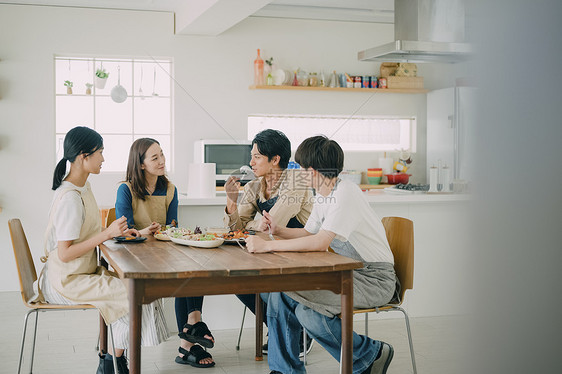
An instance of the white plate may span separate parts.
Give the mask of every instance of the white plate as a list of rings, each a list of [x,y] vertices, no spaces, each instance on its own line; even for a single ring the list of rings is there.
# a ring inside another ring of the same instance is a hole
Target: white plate
[[[213,248],[218,247],[224,243],[224,239],[209,240],[203,241],[190,240],[186,240],[178,238],[171,238],[171,241],[178,244],[189,246],[205,248]]]
[[[157,240],[166,241],[170,241],[171,239],[168,235],[164,234],[154,234],[154,236]]]

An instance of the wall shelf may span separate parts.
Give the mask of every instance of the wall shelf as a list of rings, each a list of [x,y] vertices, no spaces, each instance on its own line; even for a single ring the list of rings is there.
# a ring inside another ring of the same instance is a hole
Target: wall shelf
[[[429,91],[427,89],[413,88],[393,89],[383,88],[355,88],[333,87],[318,87],[296,86],[274,86],[262,85],[258,86],[252,85],[248,89],[283,90],[324,91],[336,91],[359,92],[366,92],[373,93],[371,92],[384,93],[391,93],[414,94],[426,93]]]

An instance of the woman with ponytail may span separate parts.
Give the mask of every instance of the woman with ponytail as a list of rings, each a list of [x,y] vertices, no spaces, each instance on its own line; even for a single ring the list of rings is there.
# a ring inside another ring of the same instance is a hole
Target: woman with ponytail
[[[166,178],[165,157],[158,141],[151,138],[139,138],[131,145],[126,174],[126,180],[118,188],[115,208],[117,217],[125,216],[130,229],[137,230],[142,235],[151,235],[165,225],[177,226],[178,208],[177,188]],[[206,324],[201,319],[203,296],[196,297],[181,297],[175,298],[175,311],[180,340],[179,355],[175,358],[175,362],[201,368],[211,367],[215,365],[212,356],[200,346],[212,348],[214,344],[214,339]]]
[[[128,304],[127,291],[124,284],[115,273],[97,265],[96,246],[113,237],[130,234],[125,216],[118,219],[102,232],[99,210],[88,180],[89,174],[99,174],[104,161],[103,152],[103,139],[97,132],[87,127],[75,127],[66,134],[64,142],[64,156],[55,168],[52,188],[55,192],[49,215],[49,221],[45,236],[45,256],[40,259],[46,263],[37,284],[37,293],[35,299],[58,304],[92,304],[97,308],[107,324],[111,324],[115,342],[115,353],[119,374],[128,373],[127,362],[123,354],[128,345]],[[145,314],[143,309],[142,334],[141,341],[148,345],[154,345],[165,340],[168,336],[164,320],[157,314]],[[112,356],[101,351],[98,373],[113,373]],[[67,174],[67,162],[71,164]],[[142,308],[153,309],[148,305]]]

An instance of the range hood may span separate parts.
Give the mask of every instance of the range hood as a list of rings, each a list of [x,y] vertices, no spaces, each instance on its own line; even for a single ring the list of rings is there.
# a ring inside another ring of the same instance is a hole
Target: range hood
[[[378,60],[392,62],[413,62],[418,63],[429,62],[452,63],[465,61],[469,59],[473,50],[470,44],[465,42],[465,13],[464,0],[395,0],[395,41],[387,44],[365,50],[358,53],[358,60],[363,61]]]

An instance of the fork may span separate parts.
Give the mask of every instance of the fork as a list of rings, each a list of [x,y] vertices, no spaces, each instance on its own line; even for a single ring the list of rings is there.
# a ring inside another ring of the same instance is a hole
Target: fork
[[[276,240],[275,239],[271,232],[271,228],[269,224],[267,222],[266,224],[267,226],[269,231],[269,235],[268,233],[270,239],[272,240]]]
[[[240,240],[235,240],[238,245],[243,249],[246,250],[246,247],[245,246],[241,244]]]

